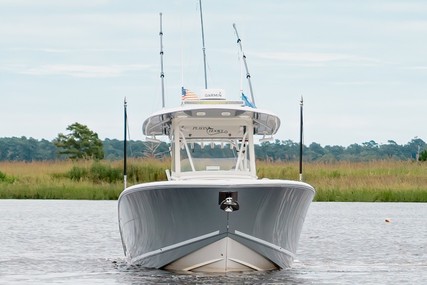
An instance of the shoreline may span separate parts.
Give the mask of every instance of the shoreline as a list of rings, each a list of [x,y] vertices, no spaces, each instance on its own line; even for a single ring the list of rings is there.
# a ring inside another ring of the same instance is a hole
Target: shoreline
[[[313,202],[427,202],[427,163],[408,161],[388,161],[354,162],[311,163],[305,163],[303,176],[304,181],[312,185],[317,192]],[[123,189],[122,161],[110,161],[106,160],[101,162],[85,161],[76,161],[12,162],[0,162],[0,199],[60,199],[83,200],[116,200]],[[145,182],[166,180],[165,170],[170,162],[151,159],[131,159],[128,166],[128,185]],[[270,163],[258,161],[258,178],[298,180],[298,162],[278,162]]]

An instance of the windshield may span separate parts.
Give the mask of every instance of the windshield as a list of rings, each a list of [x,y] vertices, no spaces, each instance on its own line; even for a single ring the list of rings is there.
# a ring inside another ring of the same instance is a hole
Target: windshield
[[[251,123],[247,118],[232,118],[225,120],[186,118],[181,118],[174,122],[174,131],[172,134],[172,146],[173,154],[172,172],[178,175],[182,174],[197,175],[216,175],[215,172],[219,175],[229,174],[234,175],[256,176],[255,168],[253,144],[252,138],[253,134]]]
[[[246,149],[247,143],[242,143],[242,140],[218,140],[216,141],[187,141],[185,145],[183,142],[180,149],[181,167],[181,172],[196,171],[228,171],[232,170],[241,171],[249,171],[249,160]],[[240,156],[238,154],[242,152]]]

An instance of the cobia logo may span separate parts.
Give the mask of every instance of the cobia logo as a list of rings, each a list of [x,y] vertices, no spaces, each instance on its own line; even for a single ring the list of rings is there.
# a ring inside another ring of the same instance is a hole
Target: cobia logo
[[[228,134],[228,130],[224,129],[217,129],[210,127],[193,127],[193,131],[207,131],[205,132],[209,135],[211,135]]]

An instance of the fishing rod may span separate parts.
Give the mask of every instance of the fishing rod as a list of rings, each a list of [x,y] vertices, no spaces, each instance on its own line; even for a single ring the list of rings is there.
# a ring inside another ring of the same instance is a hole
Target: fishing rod
[[[199,0],[200,14],[201,25],[202,39],[202,45],[204,64],[204,75],[205,85],[205,89],[207,89],[207,77],[206,60],[206,50],[205,46],[204,33],[203,20],[202,5],[201,0]]]
[[[161,80],[162,98],[162,106],[163,108],[165,107],[165,103],[164,86],[164,80],[163,61],[163,53],[164,55],[163,48],[163,40],[162,21],[162,13],[160,13],[160,30],[159,34],[160,38],[160,49],[161,67],[161,71],[160,76]]]
[[[249,87],[250,89],[252,103],[255,107],[255,101],[254,97],[253,92],[251,81],[251,76],[249,72],[247,63],[246,58],[246,56],[243,51],[241,40],[238,34],[238,33],[235,22],[234,24],[233,22],[233,27],[235,31],[236,37],[237,35],[237,43],[239,44],[240,50],[242,53],[242,55],[246,71],[246,77],[248,80]]]

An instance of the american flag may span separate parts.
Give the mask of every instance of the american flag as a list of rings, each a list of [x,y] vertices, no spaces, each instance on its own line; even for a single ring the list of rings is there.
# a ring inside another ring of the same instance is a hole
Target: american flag
[[[185,100],[197,100],[199,99],[197,95],[193,91],[186,89],[183,87],[182,88],[182,98],[183,102]]]

